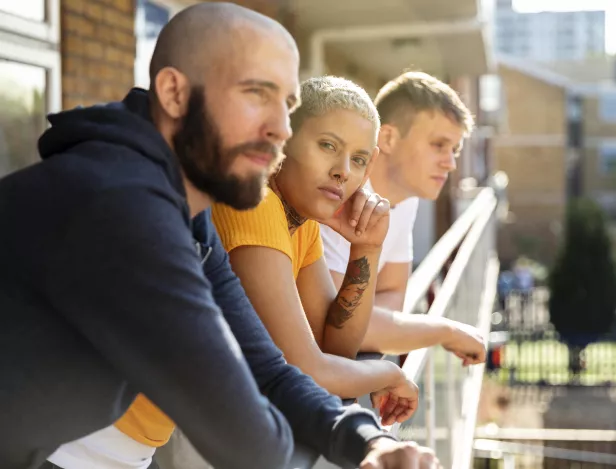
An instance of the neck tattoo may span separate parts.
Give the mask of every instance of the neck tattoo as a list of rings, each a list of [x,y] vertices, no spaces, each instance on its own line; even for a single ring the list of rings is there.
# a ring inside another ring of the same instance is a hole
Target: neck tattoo
[[[307,221],[307,218],[302,216],[285,200],[277,186],[273,178],[270,182],[270,187],[277,195],[280,199],[282,203],[287,221],[288,229],[290,234],[293,235],[300,226]]]

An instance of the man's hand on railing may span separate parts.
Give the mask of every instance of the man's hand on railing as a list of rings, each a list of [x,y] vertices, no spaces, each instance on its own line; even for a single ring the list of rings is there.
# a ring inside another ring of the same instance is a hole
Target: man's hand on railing
[[[463,360],[463,366],[467,366],[485,362],[486,358],[486,350],[485,339],[478,329],[469,325],[454,321],[449,321],[451,329],[450,338],[441,344],[445,349]]]
[[[372,441],[366,457],[360,466],[360,469],[442,469],[442,468],[432,449],[418,446],[415,442],[399,442],[386,438],[379,438]]]
[[[402,422],[411,417],[418,407],[419,393],[419,389],[415,383],[402,374],[402,379],[400,383],[394,386],[391,386],[380,391],[374,392],[370,394],[372,406],[379,411],[382,425],[386,426],[391,425],[396,422]]]

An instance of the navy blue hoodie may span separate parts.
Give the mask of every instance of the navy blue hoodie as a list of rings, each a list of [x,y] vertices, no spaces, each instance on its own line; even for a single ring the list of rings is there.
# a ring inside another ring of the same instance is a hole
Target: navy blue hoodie
[[[293,438],[347,468],[360,462],[367,441],[383,434],[371,414],[355,407],[347,408],[295,368],[288,365],[265,331],[232,270],[207,212],[197,218],[193,233],[179,168],[173,153],[149,119],[147,94],[134,89],[123,102],[64,112],[49,117],[52,127],[41,136],[39,147],[43,162],[0,179],[0,469],[36,468],[60,445],[112,424],[126,410],[138,392],[143,392],[177,423],[196,447],[217,469],[245,467],[271,469],[285,466],[293,447]],[[204,246],[195,249],[194,237]]]

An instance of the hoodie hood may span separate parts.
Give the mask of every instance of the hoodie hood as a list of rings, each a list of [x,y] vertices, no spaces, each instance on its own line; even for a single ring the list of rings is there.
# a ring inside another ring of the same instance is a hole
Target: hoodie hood
[[[128,94],[123,101],[84,108],[80,107],[47,116],[51,126],[39,139],[38,146],[42,159],[47,159],[56,154],[64,152],[81,143],[97,141],[127,146],[164,167],[175,187],[184,195],[184,190],[179,165],[173,152],[151,120],[148,94],[145,90],[134,88]]]

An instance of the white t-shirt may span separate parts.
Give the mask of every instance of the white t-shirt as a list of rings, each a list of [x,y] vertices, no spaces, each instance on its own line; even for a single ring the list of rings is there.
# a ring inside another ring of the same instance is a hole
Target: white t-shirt
[[[390,226],[382,247],[378,268],[379,273],[386,263],[408,263],[413,261],[413,243],[412,232],[418,208],[418,198],[413,197],[403,201],[395,206],[390,213]],[[324,247],[324,256],[329,269],[344,274],[347,268],[350,254],[350,243],[339,234],[327,226],[321,225],[320,229]],[[370,191],[374,191],[368,180],[364,187]]]
[[[48,458],[49,462],[65,469],[147,469],[150,465],[156,448],[139,443],[123,433],[113,425],[75,441],[62,445]]]

